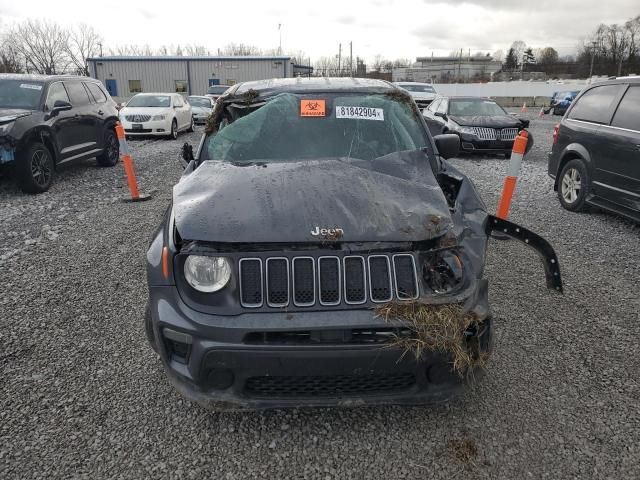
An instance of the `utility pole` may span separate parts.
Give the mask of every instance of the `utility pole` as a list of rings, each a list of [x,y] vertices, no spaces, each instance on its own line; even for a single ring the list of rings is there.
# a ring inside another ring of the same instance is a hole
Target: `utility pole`
[[[341,76],[341,42],[339,45],[338,63],[338,72],[337,76]]]
[[[458,78],[456,83],[458,83],[460,81],[461,75],[461,67],[463,50],[461,47],[460,52],[459,64],[458,73]]]
[[[593,74],[594,64],[595,52],[595,48],[597,43],[596,41],[592,41],[591,44],[592,44],[591,55],[591,61],[589,78],[591,79],[591,78]]]
[[[282,55],[282,50],[281,39],[282,41],[281,34],[281,26],[282,26],[279,22],[278,26],[279,36],[279,44],[278,53],[280,55]]]
[[[104,56],[103,55],[103,46],[102,42],[98,42],[98,43],[100,50],[100,57]]]
[[[352,41],[350,41],[350,77],[353,77],[353,72],[352,63],[353,57],[352,52],[353,54],[352,47]]]

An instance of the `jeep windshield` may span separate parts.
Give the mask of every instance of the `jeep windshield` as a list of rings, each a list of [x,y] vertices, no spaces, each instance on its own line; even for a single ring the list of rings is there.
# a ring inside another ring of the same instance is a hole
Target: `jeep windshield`
[[[0,82],[0,108],[13,108],[33,110],[38,108],[43,91],[44,83],[25,79],[16,80],[2,79]]]
[[[430,145],[427,135],[410,102],[391,94],[323,93],[295,94],[283,93],[257,104],[262,106],[248,105],[241,100],[227,99],[225,109],[232,115],[225,115],[217,132],[206,137],[201,154],[201,160],[217,160],[233,162],[268,161],[291,161],[332,158],[351,158],[371,160],[396,152],[418,149]]]

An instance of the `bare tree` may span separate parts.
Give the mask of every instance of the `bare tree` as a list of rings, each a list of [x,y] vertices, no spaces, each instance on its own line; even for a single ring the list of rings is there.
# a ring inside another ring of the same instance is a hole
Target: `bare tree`
[[[90,57],[94,57],[100,55],[100,45],[102,42],[102,38],[92,27],[85,24],[80,24],[70,31],[68,37],[68,42],[66,45],[66,53],[79,74],[87,76],[89,75],[88,67],[86,59]]]
[[[223,55],[232,56],[257,56],[262,54],[261,50],[258,47],[241,43],[238,44],[234,43],[228,43],[222,50]]]
[[[516,60],[516,68],[521,64],[523,60],[523,56],[527,47],[525,42],[521,40],[517,40],[512,43],[511,48]]]
[[[0,39],[0,73],[22,73],[22,67],[19,55],[12,44],[8,41],[4,37]]]
[[[559,58],[558,52],[554,48],[550,47],[545,47],[536,52],[536,56],[539,64],[544,65],[553,64],[558,62]]]
[[[20,24],[15,25],[9,32],[8,38],[12,47],[25,63],[27,71],[44,74],[58,74],[67,71],[70,63],[67,51],[68,50],[69,32],[53,22],[34,20],[29,19]]]
[[[185,46],[184,51],[186,55],[191,56],[205,56],[209,53],[206,47],[202,45],[198,45],[194,44],[193,45],[189,45]]]

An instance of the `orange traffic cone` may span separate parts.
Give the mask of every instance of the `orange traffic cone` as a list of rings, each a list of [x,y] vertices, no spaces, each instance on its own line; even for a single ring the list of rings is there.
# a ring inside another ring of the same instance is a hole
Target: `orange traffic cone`
[[[521,108],[521,113],[526,113],[527,110],[526,101]]]

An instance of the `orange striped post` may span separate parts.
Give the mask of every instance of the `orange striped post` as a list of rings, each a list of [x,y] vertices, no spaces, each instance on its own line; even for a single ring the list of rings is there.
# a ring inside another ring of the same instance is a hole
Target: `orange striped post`
[[[124,129],[119,121],[117,122],[115,127],[120,149],[120,153],[127,178],[127,181],[131,196],[130,200],[134,202],[147,200],[152,197],[149,195],[141,195],[138,189],[137,180],[132,160],[126,141]]]
[[[526,150],[528,139],[528,133],[525,129],[519,132],[514,142],[509,167],[508,174],[505,178],[502,193],[498,207],[496,217],[506,220],[508,216],[513,194],[515,190],[517,179],[523,158]]]

